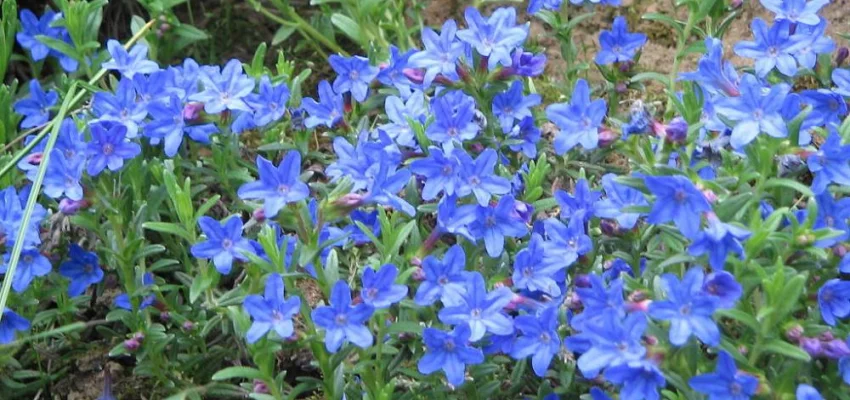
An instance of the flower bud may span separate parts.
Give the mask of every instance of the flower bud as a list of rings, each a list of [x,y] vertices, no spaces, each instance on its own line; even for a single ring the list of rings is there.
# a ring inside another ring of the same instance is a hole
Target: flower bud
[[[459,63],[456,66],[456,71],[460,79],[464,82],[468,83],[471,81],[471,77],[469,72],[465,66]]]
[[[838,49],[835,62],[836,63],[836,67],[840,67],[847,59],[849,55],[850,57],[850,49],[844,46],[843,46]]]
[[[621,62],[618,65],[620,71],[624,73],[629,72],[632,67],[634,64],[634,62],[630,60],[629,61]]]
[[[90,206],[90,202],[86,199],[78,200],[72,200],[68,198],[63,198],[59,204],[59,209],[63,214],[68,215],[73,215],[77,213],[80,209],[84,209]]]
[[[258,223],[262,223],[266,220],[266,216],[264,208],[256,208],[252,213],[252,218],[258,222]]]
[[[591,286],[592,286],[589,276],[585,274],[580,274],[576,276],[574,281],[574,285],[579,288],[587,288]]]
[[[534,207],[527,203],[517,200],[514,205],[514,210],[513,214],[522,221],[527,224],[530,223],[534,212]]]
[[[200,114],[204,107],[203,103],[195,102],[190,102],[185,105],[182,113],[184,121],[195,121],[200,118]]]
[[[253,384],[253,392],[259,394],[269,394],[270,392],[265,382],[259,379],[254,379]]]
[[[598,132],[598,147],[607,147],[614,143],[618,139],[618,135],[610,129],[606,128],[600,128]]]
[[[189,331],[194,329],[195,325],[192,321],[191,321],[188,320],[183,322],[182,327],[184,330]]]
[[[668,123],[665,129],[666,139],[669,142],[679,144],[686,142],[688,131],[688,125],[684,118],[680,117],[676,117]]]
[[[145,336],[142,332],[138,332],[134,334],[133,339],[139,342],[145,341],[144,340]]]
[[[626,83],[624,82],[617,82],[615,86],[615,91],[619,94],[623,94],[627,92],[628,91],[628,87]]]
[[[850,356],[850,348],[847,343],[843,340],[839,339],[833,339],[823,343],[823,352],[826,357],[833,359],[840,359],[844,357]]]
[[[412,274],[413,279],[416,281],[424,281],[426,278],[425,271],[421,267],[417,267]]]
[[[658,344],[659,341],[657,337],[652,335],[648,335],[650,336],[646,336],[643,338],[645,343],[650,346],[654,346]]]
[[[813,357],[820,357],[823,353],[822,343],[819,339],[815,338],[802,337],[799,342],[800,348]]]
[[[798,342],[803,336],[804,331],[803,327],[797,324],[785,331],[785,336],[789,341],[794,342]]]
[[[128,351],[134,351],[138,349],[140,347],[141,343],[134,339],[126,339],[123,344],[125,349]]]
[[[171,317],[169,312],[167,311],[161,311],[159,317],[162,322],[166,322],[171,320]]]
[[[718,198],[716,194],[710,189],[703,189],[702,192],[705,199],[711,204],[713,204],[717,202]]]
[[[743,4],[743,0],[731,0],[730,3],[730,8],[734,10],[740,8]]]
[[[620,233],[619,223],[615,220],[605,219],[600,220],[600,228],[603,234],[607,236],[618,236]]]
[[[818,336],[819,339],[824,342],[834,340],[835,338],[834,334],[830,331],[825,331]]]
[[[418,85],[423,83],[424,79],[425,73],[423,69],[405,68],[401,71],[405,77],[413,83]]]
[[[38,153],[33,153],[27,156],[25,160],[26,160],[26,162],[32,165],[40,165],[41,162],[44,156],[42,152],[36,152]]]
[[[648,300],[644,300],[637,302],[632,302],[626,303],[626,309],[630,312],[648,312],[650,304],[653,302],[647,299]]]

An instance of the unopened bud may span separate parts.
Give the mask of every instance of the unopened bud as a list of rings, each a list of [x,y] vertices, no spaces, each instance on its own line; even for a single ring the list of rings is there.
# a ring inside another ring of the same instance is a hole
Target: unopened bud
[[[626,307],[629,312],[648,312],[649,307],[652,302],[651,300],[644,300],[637,302],[630,302],[626,304]]]
[[[659,342],[657,337],[652,335],[650,335],[644,337],[644,341],[647,345],[652,346],[654,346],[658,344],[658,342]]]
[[[353,107],[351,93],[347,92],[343,94],[343,109],[345,113],[350,113],[353,111]]]
[[[169,312],[167,311],[162,311],[159,316],[160,320],[164,322],[170,321],[171,317]]]
[[[405,77],[413,83],[418,85],[423,83],[425,74],[424,70],[420,69],[409,68],[405,68],[401,71]]]
[[[465,82],[469,83],[471,79],[470,73],[469,72],[466,68],[466,67],[459,63],[456,66],[456,71],[460,79]]]
[[[265,382],[261,380],[257,379],[256,378],[253,382],[253,392],[259,394],[269,394],[270,392]]]
[[[802,337],[799,342],[800,348],[811,356],[814,357],[820,357],[823,353],[822,343],[819,339],[815,338]]]
[[[630,71],[630,70],[634,64],[634,62],[630,60],[623,62],[619,63],[619,70],[624,73]]]
[[[264,208],[256,208],[252,213],[252,218],[258,222],[258,223],[262,223],[266,220],[266,216]]]
[[[840,67],[847,59],[849,55],[850,57],[850,50],[846,47],[843,46],[838,49],[835,62],[836,63],[836,67]]]
[[[804,331],[803,327],[797,324],[785,331],[785,336],[789,341],[794,342],[798,342],[803,336]]]
[[[600,220],[600,228],[603,234],[610,236],[618,236],[620,233],[619,223],[615,220],[605,219]]]
[[[637,290],[633,292],[626,298],[631,302],[640,302],[645,300],[648,298],[647,294],[640,290]]]
[[[412,274],[413,279],[417,281],[424,281],[426,278],[425,271],[421,267],[417,267]]]
[[[832,339],[834,340],[827,341],[823,343],[823,352],[826,357],[833,359],[840,359],[845,357],[850,356],[850,348],[847,343],[843,340],[837,339]]]
[[[68,215],[73,215],[77,213],[81,209],[87,208],[90,204],[86,199],[78,200],[74,200],[67,198],[63,198],[59,204],[59,209],[63,214]]]
[[[189,331],[194,329],[195,325],[193,322],[187,320],[183,322],[182,327],[185,330]]]
[[[839,244],[833,247],[833,254],[839,258],[843,258],[848,252],[848,248],[844,245],[843,244]]]
[[[349,209],[353,209],[363,205],[364,201],[364,197],[362,194],[354,193],[350,193],[340,197],[335,201],[335,205],[339,207],[343,207]]]
[[[717,202],[718,198],[716,194],[710,189],[704,189],[702,192],[705,199],[711,204],[713,204]]]
[[[202,111],[204,107],[203,103],[195,102],[190,102],[185,105],[183,109],[182,116],[185,121],[195,121],[199,119]]]
[[[615,86],[615,91],[619,94],[623,94],[627,92],[628,91],[628,87],[626,83],[624,82],[617,82]]]
[[[140,342],[144,341],[145,337],[145,336],[142,332],[138,332],[134,334],[133,339],[139,342]]]
[[[668,123],[665,129],[666,139],[669,142],[679,144],[686,142],[688,131],[688,125],[684,118],[680,117],[676,117]]]
[[[614,143],[618,139],[618,135],[613,131],[607,128],[600,128],[598,132],[598,147],[607,147]]]
[[[138,349],[140,346],[142,344],[134,339],[126,339],[123,344],[125,349],[128,351],[134,351]]]
[[[584,274],[580,274],[575,277],[575,279],[574,283],[576,287],[581,288],[587,288],[591,286],[592,286],[592,284],[588,275]]]
[[[44,156],[42,152],[38,152],[28,155],[26,158],[27,163],[31,164],[32,165],[39,165],[41,162]]]
[[[810,235],[806,234],[801,234],[795,238],[796,243],[801,246],[805,246],[811,243],[813,241],[810,239]]]
[[[730,8],[734,10],[740,8],[743,4],[743,0],[731,0],[730,3]]]

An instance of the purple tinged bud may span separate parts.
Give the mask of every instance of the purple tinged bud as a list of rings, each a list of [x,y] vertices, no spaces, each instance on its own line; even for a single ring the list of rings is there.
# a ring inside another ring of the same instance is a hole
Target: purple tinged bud
[[[849,55],[850,57],[850,50],[846,47],[843,46],[838,49],[835,62],[836,63],[836,67],[840,67],[847,59]]]
[[[618,224],[616,220],[602,219],[600,222],[600,228],[603,234],[607,236],[618,236],[621,232]]]
[[[658,342],[659,342],[657,337],[652,335],[650,335],[645,337],[644,336],[644,341],[647,345],[652,346],[654,346],[658,344]]]
[[[517,200],[514,206],[514,213],[516,217],[528,225],[531,221],[534,211],[534,207],[527,203]]]
[[[504,70],[502,74],[505,77],[516,75],[524,77],[534,77],[543,73],[545,66],[547,60],[545,54],[535,54],[530,52],[526,52],[521,49],[517,49],[512,56],[512,65]]]
[[[803,327],[798,324],[793,326],[786,331],[785,335],[788,340],[792,342],[799,342],[803,335],[804,331]]]
[[[167,311],[162,311],[159,316],[161,321],[166,322],[171,320],[171,317],[169,312]]]
[[[624,73],[629,72],[634,64],[634,62],[630,60],[623,62],[619,63],[619,70]]]
[[[614,143],[618,138],[617,134],[611,130],[606,128],[601,128],[603,129],[599,129],[598,138],[598,147],[607,147]]]
[[[580,274],[575,277],[575,279],[574,283],[576,287],[581,288],[587,288],[591,286],[592,286],[592,284],[588,275],[584,274]]]
[[[848,248],[843,244],[839,244],[833,247],[833,253],[835,256],[843,258],[848,252]]]
[[[627,92],[628,91],[628,87],[626,83],[622,82],[618,82],[615,86],[615,89],[618,94],[623,94]]]
[[[825,331],[818,336],[819,339],[824,342],[834,340],[835,338],[834,334],[830,331]]]
[[[730,3],[730,8],[734,10],[740,8],[743,4],[743,0],[731,0]]]
[[[133,339],[139,342],[145,341],[144,340],[145,336],[142,332],[138,332],[134,334]]]
[[[404,76],[410,80],[413,83],[418,85],[424,82],[425,71],[421,69],[405,68],[402,72]]]
[[[195,325],[193,322],[187,320],[182,324],[182,328],[185,330],[189,331],[194,329]]]
[[[665,127],[666,139],[667,141],[673,143],[678,143],[680,144],[685,142],[687,138],[688,130],[688,125],[684,118],[680,117],[676,117]]]
[[[128,351],[134,351],[138,349],[140,347],[141,343],[138,341],[134,339],[126,339],[123,344],[125,349]]]
[[[265,382],[261,380],[257,379],[256,378],[253,382],[253,392],[259,394],[269,394],[270,392]]]
[[[364,204],[364,197],[362,194],[354,193],[350,193],[343,196],[336,200],[336,205],[348,208],[356,208]]]
[[[412,274],[413,279],[420,282],[425,280],[426,278],[425,271],[421,267],[417,267]]]
[[[266,220],[266,216],[264,208],[258,208],[253,211],[252,216],[253,219],[260,223],[264,222]]]
[[[202,111],[204,107],[203,103],[196,102],[187,103],[184,107],[183,112],[183,117],[185,121],[195,121],[199,119]]]
[[[823,352],[826,357],[833,359],[839,359],[845,357],[850,356],[850,348],[847,343],[843,340],[839,339],[832,339],[834,340],[827,341],[823,343]]]
[[[813,357],[820,357],[823,353],[823,348],[822,343],[819,339],[815,338],[802,337],[799,344],[801,349]]]
[[[73,215],[77,213],[81,209],[87,208],[90,204],[86,199],[78,200],[72,200],[68,198],[63,198],[59,204],[59,209],[63,214],[68,215]]]

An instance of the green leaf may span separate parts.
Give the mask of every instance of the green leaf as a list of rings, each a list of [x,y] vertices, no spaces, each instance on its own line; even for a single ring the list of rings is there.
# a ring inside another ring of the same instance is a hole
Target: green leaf
[[[774,339],[761,346],[761,350],[765,352],[781,355],[801,361],[806,362],[811,361],[811,356],[799,347],[778,339]]]
[[[727,310],[717,310],[716,314],[720,316],[729,318],[737,321],[742,323],[751,329],[755,332],[758,332],[760,325],[753,316],[743,311],[736,309],[731,309]]]
[[[399,321],[389,325],[386,331],[388,334],[401,333],[408,333],[421,334],[425,328],[417,322],[407,321]]]
[[[255,368],[240,366],[235,366],[222,369],[214,374],[211,379],[217,381],[236,378],[251,379],[263,379],[263,375],[262,372]]]
[[[763,187],[767,189],[777,187],[784,187],[792,189],[806,196],[812,197],[814,194],[811,189],[807,186],[799,182],[790,179],[780,178],[771,178],[765,182]]]
[[[142,224],[142,227],[145,229],[151,230],[163,233],[167,233],[175,235],[180,237],[190,242],[194,242],[194,239],[190,233],[186,229],[179,225],[173,223],[159,222],[147,222]]]
[[[281,26],[275,33],[271,42],[273,46],[275,46],[281,43],[287,39],[295,32],[295,28],[290,26]]]
[[[331,17],[332,24],[342,31],[346,35],[359,44],[363,45],[363,38],[360,27],[354,20],[349,17],[339,13],[334,13]]]

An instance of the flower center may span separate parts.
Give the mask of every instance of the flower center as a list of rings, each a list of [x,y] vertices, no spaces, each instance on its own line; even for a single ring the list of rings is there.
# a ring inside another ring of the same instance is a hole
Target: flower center
[[[347,316],[343,314],[340,314],[336,316],[334,320],[336,325],[339,326],[343,326],[347,325]]]
[[[763,118],[764,114],[763,110],[759,108],[754,111],[752,115],[755,120],[759,121]]]
[[[65,187],[68,188],[75,186],[77,182],[76,181],[76,180],[70,177],[67,177],[65,181]]]
[[[492,216],[488,216],[485,220],[485,225],[488,227],[492,227],[496,226],[496,222],[494,217]]]
[[[444,286],[448,284],[449,282],[449,280],[447,276],[441,276],[438,280],[439,285]]]
[[[449,339],[444,342],[444,350],[449,352],[453,352],[455,350],[456,346],[454,342],[451,340]]]
[[[22,261],[26,264],[29,264],[33,262],[33,257],[29,255],[25,255],[27,256],[24,256]]]
[[[284,184],[280,184],[277,188],[277,192],[282,195],[285,195],[289,190],[289,186]]]
[[[449,165],[444,165],[441,171],[443,176],[448,176],[452,174],[453,168]]]
[[[779,50],[774,46],[768,48],[768,53],[770,57],[777,57],[779,53]]]
[[[366,294],[368,298],[373,299],[377,298],[378,290],[375,288],[371,288],[367,290]]]
[[[469,184],[473,186],[477,186],[480,184],[480,180],[478,176],[473,176],[469,178]]]
[[[821,297],[824,303],[827,303],[832,301],[833,299],[833,295],[832,290],[826,289],[821,293]]]
[[[358,80],[359,78],[359,72],[355,70],[353,70],[349,72],[349,78],[352,80]]]
[[[530,267],[525,267],[522,272],[524,277],[529,278],[533,276],[533,269]]]
[[[107,143],[103,145],[102,150],[103,154],[108,156],[112,154],[114,152],[114,148],[112,144],[108,143]]]
[[[687,195],[684,190],[678,189],[675,192],[674,197],[676,202],[681,203],[682,203],[686,200],[687,196]]]
[[[83,268],[84,272],[88,274],[92,273],[94,269],[94,266],[91,264],[85,264]]]
[[[688,303],[687,305],[682,305],[684,306],[680,307],[680,313],[683,315],[689,315],[691,312],[691,307]]]
[[[454,127],[448,129],[447,134],[451,137],[457,137],[459,132],[458,133],[458,129]]]
[[[281,321],[283,319],[283,315],[277,310],[273,310],[275,311],[272,311],[272,319],[277,322]]]
[[[551,338],[549,334],[545,332],[544,332],[540,334],[539,339],[542,343],[547,344],[551,341]]]
[[[229,250],[233,245],[233,243],[231,239],[223,239],[221,243],[221,247],[225,250]]]
[[[729,388],[730,394],[734,395],[735,396],[740,395],[742,392],[742,388],[740,384],[736,382],[734,382],[730,384]]]
[[[471,318],[476,319],[480,319],[481,315],[481,310],[477,308],[476,309],[472,309],[470,313]]]

